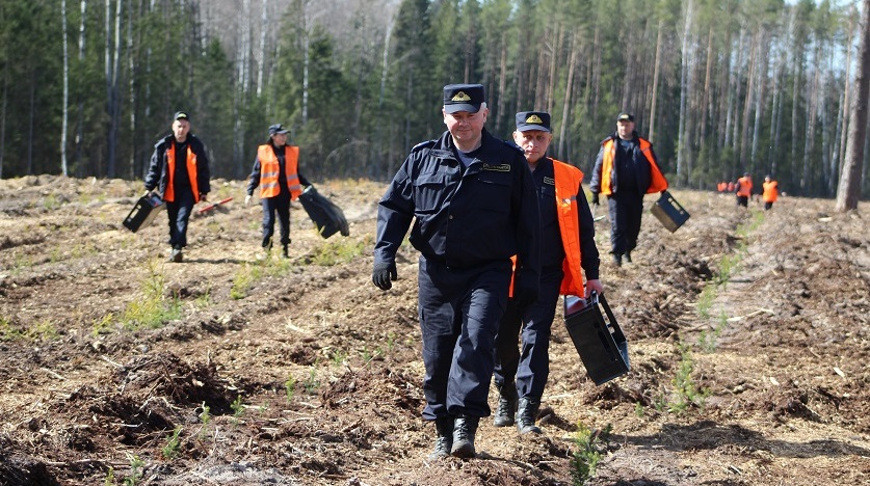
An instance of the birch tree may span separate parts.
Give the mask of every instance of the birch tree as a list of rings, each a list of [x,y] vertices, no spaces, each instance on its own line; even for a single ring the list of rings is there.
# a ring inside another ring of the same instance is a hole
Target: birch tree
[[[855,93],[850,110],[849,135],[847,141],[844,164],[838,188],[835,209],[842,212],[857,209],[861,193],[861,183],[868,116],[868,97],[870,97],[870,0],[863,0],[862,6],[860,47],[855,82]]]

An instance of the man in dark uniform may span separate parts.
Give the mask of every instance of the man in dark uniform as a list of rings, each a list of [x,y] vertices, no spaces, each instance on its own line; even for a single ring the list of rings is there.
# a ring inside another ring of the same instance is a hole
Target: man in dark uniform
[[[169,261],[174,262],[181,262],[183,258],[182,250],[187,244],[187,231],[188,221],[194,204],[200,201],[206,201],[206,197],[210,190],[210,176],[209,163],[204,145],[197,137],[190,133],[190,123],[188,113],[181,111],[174,114],[172,126],[172,134],[165,137],[156,144],[151,158],[149,170],[145,180],[146,190],[151,191],[156,188],[165,202],[169,221],[170,238],[169,243],[171,247]]]
[[[616,265],[621,266],[624,256],[625,262],[631,263],[631,252],[636,246],[641,223],[644,194],[665,191],[668,185],[660,170],[650,142],[638,136],[635,130],[635,118],[631,113],[623,112],[617,116],[617,131],[603,140],[593,170],[590,186],[593,205],[599,205],[599,192],[608,196],[609,213],[611,225],[611,241],[613,258]]]
[[[559,293],[588,297],[594,291],[602,294],[603,288],[599,280],[599,255],[594,239],[594,222],[581,183],[583,175],[578,168],[545,156],[552,138],[549,112],[528,111],[516,113],[516,130],[513,135],[515,143],[523,150],[537,189],[540,211],[541,233],[541,273],[539,299],[526,307],[519,307],[515,299],[510,299],[496,338],[497,353],[494,380],[500,396],[499,404],[494,417],[494,424],[499,427],[516,424],[520,433],[541,433],[535,421],[549,373],[549,342]],[[517,340],[522,328],[522,351],[518,351]],[[584,285],[581,268],[587,279]]]
[[[521,151],[507,142],[494,138],[483,127],[488,115],[482,84],[457,84],[444,87],[443,119],[448,130],[439,139],[423,142],[412,149],[379,204],[377,234],[374,252],[373,283],[384,291],[390,288],[397,275],[395,256],[413,219],[410,242],[419,252],[419,314],[423,343],[423,359],[426,371],[423,386],[426,402],[422,418],[436,423],[437,438],[432,458],[445,456],[474,457],[474,441],[479,419],[490,414],[487,398],[494,365],[494,341],[500,319],[507,305],[511,274],[511,256],[517,255],[515,287],[521,306],[537,299],[540,271],[538,206],[532,177]]]

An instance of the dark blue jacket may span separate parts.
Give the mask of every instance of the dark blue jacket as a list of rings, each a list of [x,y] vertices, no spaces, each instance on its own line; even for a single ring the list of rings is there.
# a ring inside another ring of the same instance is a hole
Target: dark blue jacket
[[[538,205],[534,183],[522,152],[511,144],[493,137],[484,129],[481,148],[474,152],[476,157],[466,170],[458,159],[451,135],[446,131],[439,139],[424,142],[415,146],[400,168],[379,204],[377,236],[374,253],[375,263],[394,262],[396,253],[411,223],[415,219],[410,238],[411,244],[427,258],[445,263],[448,267],[469,268],[507,259],[518,254],[518,270],[536,279],[540,274],[540,230]]]
[[[168,164],[166,160],[166,151],[169,147],[169,144],[174,142],[174,135],[170,134],[155,145],[151,159],[148,173],[145,179],[145,188],[150,191],[156,188],[161,195],[165,193],[166,186],[168,182]],[[188,133],[187,142],[197,157],[197,184],[199,193],[207,195],[210,191],[210,173],[209,162],[204,145],[196,136]],[[187,153],[183,154],[176,154],[176,164],[186,165]],[[182,187],[175,187],[175,191],[184,190],[190,191],[190,186]]]

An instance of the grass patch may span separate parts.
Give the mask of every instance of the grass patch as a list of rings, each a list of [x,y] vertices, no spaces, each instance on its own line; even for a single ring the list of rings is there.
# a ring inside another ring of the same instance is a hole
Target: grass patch
[[[180,449],[180,441],[179,437],[182,430],[182,426],[179,426],[174,429],[173,433],[167,440],[166,446],[162,447],[161,452],[164,458],[168,460],[172,460],[178,456]]]
[[[141,281],[142,291],[142,298],[129,303],[120,318],[120,323],[124,329],[135,330],[146,328],[151,329],[159,328],[168,321],[179,319],[182,315],[180,300],[176,297],[168,297],[164,295],[165,289],[165,276],[158,271],[157,265],[153,260],[149,265],[149,274]]]
[[[359,241],[346,238],[341,238],[328,241],[316,248],[310,256],[310,263],[321,266],[333,266],[347,262],[362,255],[365,250],[370,244],[365,240]]]
[[[30,341],[34,342],[45,341],[52,341],[58,339],[60,335],[54,323],[49,320],[45,320],[28,327],[24,327],[16,325],[10,320],[6,318],[0,317],[0,341],[7,341],[11,342],[24,341]]]

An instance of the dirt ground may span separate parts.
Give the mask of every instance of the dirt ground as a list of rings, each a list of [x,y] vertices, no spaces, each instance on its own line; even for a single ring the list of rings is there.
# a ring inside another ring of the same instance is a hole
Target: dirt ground
[[[647,211],[633,264],[617,268],[605,257],[601,273],[607,298],[628,338],[632,370],[624,376],[598,387],[587,377],[558,312],[551,348],[551,374],[541,411],[542,437],[520,437],[514,428],[495,428],[487,418],[478,432],[478,458],[428,461],[435,430],[421,419],[423,370],[416,305],[416,254],[408,244],[400,250],[397,283],[384,293],[370,283],[377,201],[386,186],[368,181],[326,181],[317,187],[345,210],[352,235],[321,239],[299,205],[293,207],[291,259],[258,259],[260,206],[243,207],[243,182],[215,181],[212,199],[236,198],[224,206],[192,218],[184,264],[167,263],[166,216],[134,235],[120,224],[142,191],[140,182],[38,176],[0,181],[0,485],[158,484],[163,485],[582,485],[581,467],[597,454],[601,457],[590,485],[870,485],[870,229],[867,203],[851,214],[834,213],[832,201],[784,197],[765,213],[754,200],[748,211],[736,208],[732,196],[705,192],[673,191],[692,216],[684,227],[670,234]],[[601,221],[596,239],[602,252],[608,248],[608,222]]]

